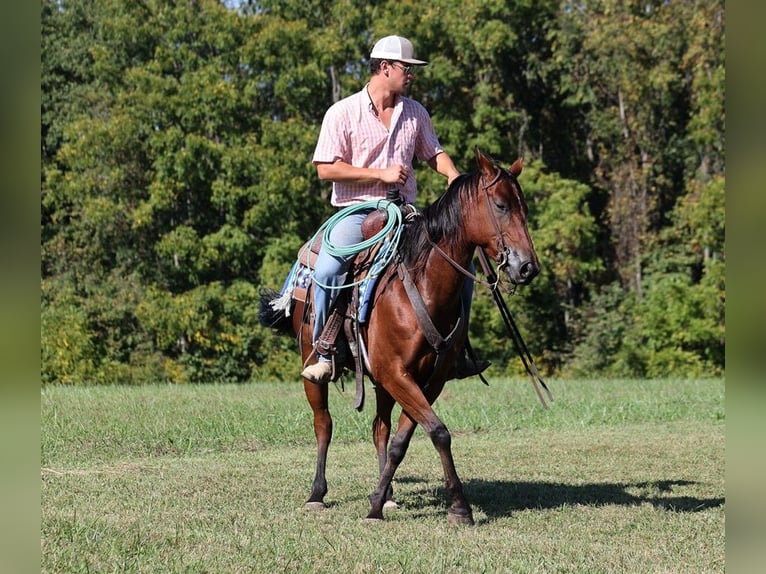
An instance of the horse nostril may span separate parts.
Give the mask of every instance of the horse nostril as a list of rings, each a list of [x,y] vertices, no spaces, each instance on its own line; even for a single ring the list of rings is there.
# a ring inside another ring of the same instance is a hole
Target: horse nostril
[[[521,265],[520,270],[520,275],[522,279],[530,279],[537,274],[537,270],[535,265],[531,262],[526,262]]]

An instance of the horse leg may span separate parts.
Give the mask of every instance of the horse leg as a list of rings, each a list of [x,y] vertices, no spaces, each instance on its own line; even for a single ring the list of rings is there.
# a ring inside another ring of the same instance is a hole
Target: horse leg
[[[380,386],[376,386],[376,415],[372,423],[373,441],[377,452],[379,468],[379,474],[382,475],[387,461],[387,452],[390,435],[392,410],[395,403],[390,395]],[[393,487],[389,484],[385,496],[383,508],[396,508],[397,506],[393,498]]]
[[[464,495],[462,483],[457,475],[451,450],[451,436],[445,425],[440,420],[434,430],[428,433],[440,457],[444,471],[446,488],[447,492],[452,498],[452,503],[448,511],[448,523],[474,525],[471,507]]]
[[[327,492],[326,473],[326,465],[327,455],[332,436],[333,424],[328,405],[328,384],[318,385],[312,382],[304,380],[304,391],[314,414],[313,423],[317,446],[316,470],[312,485],[311,493],[304,507],[310,509],[325,509],[324,498]]]
[[[471,508],[463,492],[463,485],[455,468],[451,447],[451,436],[446,426],[433,411],[431,405],[441,391],[443,384],[429,389],[428,399],[414,381],[410,380],[406,384],[391,388],[393,398],[399,403],[403,410],[398,429],[389,449],[388,460],[377,489],[371,496],[372,507],[368,518],[382,519],[382,506],[383,494],[388,487],[398,466],[403,458],[413,432],[418,423],[422,426],[430,438],[440,457],[444,471],[446,491],[451,498],[451,505],[448,510],[448,524],[474,524]]]
[[[405,455],[417,424],[403,412],[400,416],[398,427],[389,447],[387,456],[384,456],[384,463],[382,467],[377,488],[370,496],[371,508],[366,518],[370,520],[383,520],[383,509],[388,499],[388,494],[391,490],[391,484],[394,475]]]
[[[445,380],[438,384],[431,385],[426,394],[430,412],[428,416],[433,417],[435,424],[434,431],[428,433],[440,457],[444,471],[445,481],[447,493],[452,496],[452,503],[448,511],[448,524],[454,525],[463,524],[470,525],[474,524],[471,508],[464,495],[462,482],[457,474],[451,449],[451,435],[446,426],[438,417],[431,407],[444,388]]]

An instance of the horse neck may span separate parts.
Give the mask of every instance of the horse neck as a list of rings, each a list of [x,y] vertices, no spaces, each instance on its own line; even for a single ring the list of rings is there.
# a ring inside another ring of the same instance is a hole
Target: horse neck
[[[459,242],[450,242],[453,244],[448,246],[441,240],[439,247],[452,261],[448,260],[439,250],[432,248],[426,262],[425,268],[417,283],[427,291],[432,293],[432,297],[446,303],[460,297],[464,280],[468,280],[464,273],[455,268],[455,263],[467,272],[475,246]]]
[[[434,204],[428,208],[424,214],[425,219],[411,229],[411,233],[407,235],[410,264],[419,270],[413,274],[413,278],[420,288],[421,293],[428,293],[431,298],[444,302],[452,301],[460,292],[465,275],[455,268],[455,264],[467,270],[476,246],[465,236],[465,212],[466,202],[462,200],[460,190],[456,188],[450,190]],[[454,217],[455,209],[461,209],[463,216]],[[452,260],[454,264],[447,259],[444,254]],[[438,235],[438,240],[432,239]]]

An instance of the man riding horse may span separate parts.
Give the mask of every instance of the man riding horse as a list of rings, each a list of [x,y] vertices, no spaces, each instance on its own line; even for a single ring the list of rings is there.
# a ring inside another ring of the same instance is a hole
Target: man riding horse
[[[331,204],[340,208],[376,199],[383,199],[392,188],[397,188],[407,204],[415,202],[417,188],[412,162],[415,156],[452,182],[460,175],[449,155],[442,148],[436,135],[429,114],[421,104],[403,95],[414,79],[416,67],[427,65],[426,61],[415,59],[412,43],[405,38],[393,35],[382,38],[374,46],[370,55],[370,79],[362,90],[332,105],[325,114],[313,159],[320,180],[333,182]],[[309,381],[320,384],[328,382],[333,374],[332,359],[326,349],[316,348],[339,290],[343,285],[353,257],[331,254],[323,247],[320,251],[313,270],[314,319],[313,340],[317,360],[303,369],[302,376]],[[331,231],[330,240],[335,247],[353,245],[362,241],[361,224],[371,210],[359,210],[340,220]],[[489,362],[473,360],[464,350],[458,356],[454,372],[458,379],[481,373],[489,366]],[[466,280],[462,298],[467,317],[470,311],[474,283]]]

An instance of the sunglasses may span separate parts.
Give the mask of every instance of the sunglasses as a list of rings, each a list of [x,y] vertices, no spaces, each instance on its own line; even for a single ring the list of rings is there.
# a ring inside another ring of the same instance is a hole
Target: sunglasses
[[[408,65],[404,65],[399,62],[391,62],[391,66],[394,67],[398,65],[405,75],[414,74],[413,70],[414,66]]]

